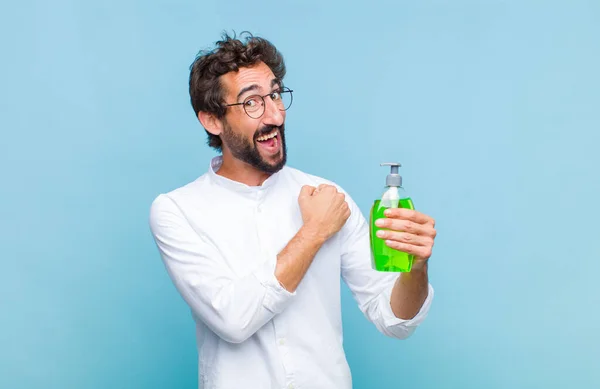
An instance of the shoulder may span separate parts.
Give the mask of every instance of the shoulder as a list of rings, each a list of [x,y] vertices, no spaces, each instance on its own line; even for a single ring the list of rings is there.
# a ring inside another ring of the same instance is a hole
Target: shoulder
[[[196,179],[181,186],[158,194],[153,199],[150,205],[150,224],[155,225],[168,218],[174,218],[183,217],[185,213],[185,209],[190,203],[197,202],[202,202],[202,198],[207,198],[210,194],[208,180],[208,176],[205,174]]]
[[[334,186],[339,192],[344,194],[349,205],[353,213],[359,212],[358,206],[357,206],[349,192],[335,181],[316,175],[291,167],[285,167],[286,178],[293,180],[300,186],[305,185],[309,185],[317,187],[322,184]]]

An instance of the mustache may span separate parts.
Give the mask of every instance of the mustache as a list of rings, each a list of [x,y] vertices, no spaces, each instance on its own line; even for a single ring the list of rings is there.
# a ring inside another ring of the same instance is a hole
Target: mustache
[[[279,130],[280,134],[284,132],[284,126],[279,126],[267,125],[256,131],[255,135],[254,136],[254,140],[263,135],[269,134],[270,133],[274,130]]]

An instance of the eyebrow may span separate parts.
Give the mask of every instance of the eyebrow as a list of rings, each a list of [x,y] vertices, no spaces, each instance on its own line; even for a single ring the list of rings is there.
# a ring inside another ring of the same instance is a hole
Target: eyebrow
[[[253,84],[246,87],[242,88],[238,94],[236,99],[239,101],[240,97],[247,92],[260,89],[260,86],[257,84]],[[282,84],[280,79],[275,78],[271,80],[271,87],[273,87],[276,85],[280,87],[281,87]]]

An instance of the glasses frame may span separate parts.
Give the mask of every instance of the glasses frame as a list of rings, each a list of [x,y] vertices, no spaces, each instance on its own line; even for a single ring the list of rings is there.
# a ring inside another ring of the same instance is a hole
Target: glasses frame
[[[230,104],[226,104],[225,107],[228,107],[242,105],[244,111],[249,118],[257,119],[263,116],[265,111],[266,103],[265,98],[272,95],[273,93],[278,92],[281,96],[285,93],[290,93],[290,101],[288,107],[283,109],[278,109],[281,111],[287,111],[291,106],[293,102],[293,90],[286,87],[280,87],[279,89],[271,92],[265,95],[260,95],[256,94],[246,97],[243,102],[236,103]],[[256,117],[247,112],[245,103],[249,100],[253,98],[260,98],[262,101],[262,112]]]

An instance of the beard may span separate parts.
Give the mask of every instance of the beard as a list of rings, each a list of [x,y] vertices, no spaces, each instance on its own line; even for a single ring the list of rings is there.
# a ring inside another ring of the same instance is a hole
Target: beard
[[[226,145],[236,159],[240,160],[248,164],[258,170],[265,173],[272,174],[281,170],[286,163],[287,157],[287,150],[285,140],[285,125],[279,126],[265,126],[255,132],[252,142],[242,135],[235,133],[227,123],[225,123],[221,137],[222,142]],[[278,141],[281,142],[280,151],[274,156],[279,161],[272,163],[263,158],[256,145],[257,139],[261,136],[269,133],[277,129],[279,130]]]

